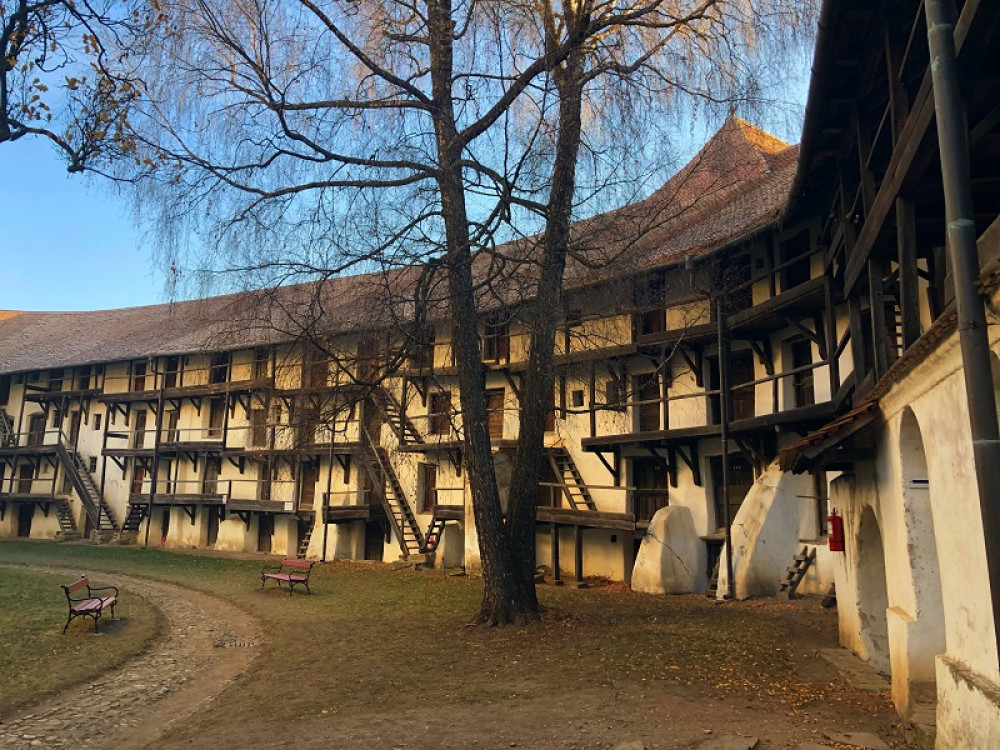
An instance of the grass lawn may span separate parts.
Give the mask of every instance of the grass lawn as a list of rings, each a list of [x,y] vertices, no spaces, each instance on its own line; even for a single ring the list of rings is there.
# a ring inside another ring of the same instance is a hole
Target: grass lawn
[[[892,715],[883,696],[851,692],[817,665],[816,649],[836,645],[836,613],[769,602],[717,604],[697,596],[658,597],[635,594],[619,584],[576,591],[543,585],[538,592],[547,612],[542,624],[526,628],[489,629],[464,626],[478,606],[481,583],[476,579],[350,563],[317,564],[311,579],[313,596],[259,590],[259,561],[123,547],[5,541],[0,541],[0,562],[70,565],[113,581],[112,570],[178,583],[222,596],[258,616],[266,630],[266,648],[250,672],[217,698],[210,716],[192,720],[173,735],[177,745],[224,746],[244,732],[272,732],[293,738],[313,721],[337,719],[346,726],[376,715],[472,715],[498,705],[523,705],[600,689],[613,696],[623,687],[654,685],[704,701],[736,701],[819,723],[819,703],[846,714],[859,712],[886,723]],[[46,644],[60,640],[49,632],[59,620],[58,598],[52,615],[31,627]],[[294,700],[274,699],[285,690],[294,691]],[[22,659],[42,649],[21,649]]]
[[[0,676],[0,718],[18,706],[31,704],[45,694],[73,684],[85,681],[141,651],[154,635],[158,626],[159,616],[146,601],[128,592],[122,592],[123,604],[115,610],[120,621],[112,623],[103,617],[100,636],[92,636],[93,624],[90,618],[76,618],[63,637],[61,633],[67,613],[66,597],[58,584],[73,582],[71,577],[0,568]],[[102,580],[94,578],[92,584],[102,586]]]

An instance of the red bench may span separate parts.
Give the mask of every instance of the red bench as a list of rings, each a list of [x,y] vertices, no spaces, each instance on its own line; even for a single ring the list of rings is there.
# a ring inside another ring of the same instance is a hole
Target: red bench
[[[295,559],[284,559],[279,566],[264,567],[261,571],[261,588],[263,589],[265,584],[268,579],[276,581],[280,589],[283,582],[288,584],[290,596],[297,584],[305,587],[307,594],[311,594],[308,581],[314,562]]]
[[[114,610],[119,594],[118,588],[113,586],[105,587],[91,587],[86,576],[82,576],[79,580],[69,585],[60,585],[66,595],[69,609],[68,618],[62,632],[65,633],[71,621],[77,617],[91,617],[94,622],[94,632],[98,633],[98,622],[105,610],[110,610],[112,620],[115,619]],[[95,592],[103,592],[105,591],[113,591],[113,595],[95,595]],[[86,596],[74,595],[86,588]]]

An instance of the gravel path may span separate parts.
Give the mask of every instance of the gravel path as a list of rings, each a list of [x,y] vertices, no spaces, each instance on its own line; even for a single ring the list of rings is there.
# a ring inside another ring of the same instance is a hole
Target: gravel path
[[[259,651],[261,629],[256,621],[241,610],[217,598],[174,585],[126,575],[102,573],[102,577],[145,598],[165,617],[161,635],[146,652],[88,684],[66,690],[23,710],[0,726],[0,747],[21,749],[102,746],[137,748],[151,744],[174,724],[199,711],[204,711],[215,696],[241,676]],[[41,572],[76,574],[77,570],[31,567]]]

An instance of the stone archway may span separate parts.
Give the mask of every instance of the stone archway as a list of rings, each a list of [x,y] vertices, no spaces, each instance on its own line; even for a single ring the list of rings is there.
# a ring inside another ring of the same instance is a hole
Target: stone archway
[[[860,631],[861,641],[866,653],[862,654],[877,671],[887,675],[891,673],[887,614],[888,596],[884,548],[880,526],[871,507],[866,507],[862,514],[858,534],[858,586]]]
[[[929,476],[925,447],[920,426],[912,409],[906,407],[901,418],[899,440],[903,504],[915,606],[912,622],[906,623],[905,644],[898,643],[899,657],[905,659],[907,684],[918,683],[934,683],[936,678],[935,658],[946,651],[946,633],[938,550],[932,508],[932,487]],[[905,699],[901,692],[902,686],[893,685],[897,699],[909,704],[910,696],[907,688]]]

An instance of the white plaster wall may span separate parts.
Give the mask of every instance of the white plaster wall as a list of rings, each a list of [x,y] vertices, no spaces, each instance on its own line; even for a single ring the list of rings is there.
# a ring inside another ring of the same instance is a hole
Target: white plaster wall
[[[707,584],[706,563],[706,546],[696,533],[692,515],[686,507],[671,506],[660,509],[655,514],[639,547],[631,580],[633,590],[654,594],[676,593],[704,593]]]
[[[602,576],[615,580],[623,580],[624,576],[625,544],[631,544],[630,532],[601,529],[584,529],[582,537],[584,555],[582,575],[587,576]],[[572,579],[575,574],[575,530],[571,527],[562,527],[559,531],[560,570],[564,580]],[[550,530],[540,526],[536,533],[536,564],[550,566],[552,550]]]
[[[793,561],[793,556],[800,551],[799,532],[801,524],[799,495],[812,493],[812,482],[808,476],[798,476],[781,471],[775,462],[758,478],[744,500],[732,524],[733,573],[735,580],[735,594],[738,599],[772,595],[778,591],[780,581]],[[720,566],[719,595],[724,595],[728,585],[726,558],[724,550]]]

